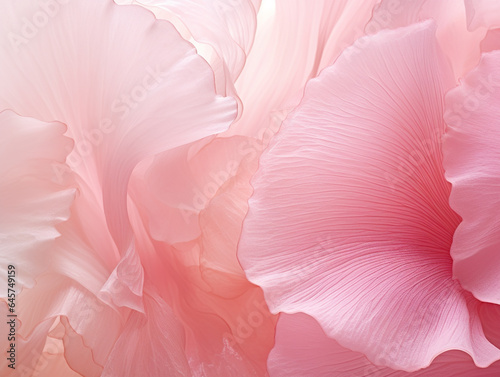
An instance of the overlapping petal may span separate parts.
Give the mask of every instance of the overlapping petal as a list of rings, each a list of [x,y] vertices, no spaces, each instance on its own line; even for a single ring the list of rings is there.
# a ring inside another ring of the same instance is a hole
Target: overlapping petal
[[[73,205],[71,222],[60,227],[63,235],[55,245],[51,274],[39,279],[33,289],[18,296],[24,310],[20,314],[23,335],[38,330],[42,322],[60,317],[64,327],[65,357],[70,367],[83,374],[112,373],[116,368],[127,373],[147,364],[151,376],[161,376],[165,367],[176,371],[185,350],[181,343],[154,344],[151,352],[138,353],[126,370],[120,365],[123,350],[134,348],[136,325],[144,322],[147,330],[143,339],[159,342],[184,330],[179,319],[158,308],[162,299],[152,300],[153,291],[146,291],[146,306],[143,297],[145,278],[137,242],[131,226],[127,198],[129,177],[138,163],[148,157],[225,130],[236,115],[235,101],[215,95],[214,76],[210,67],[167,21],[155,21],[151,13],[137,6],[119,7],[111,1],[90,0],[82,2],[21,3],[6,0],[1,14],[3,31],[1,43],[0,103],[2,108],[12,108],[21,114],[34,116],[43,120],[60,120],[68,124],[68,135],[74,139],[74,145],[52,145],[57,153],[68,157],[69,169],[60,158],[57,165],[49,165],[51,177],[61,184],[69,177],[74,177],[80,195]],[[85,319],[86,305],[93,301],[100,310],[92,310]],[[167,327],[167,319],[176,325]],[[103,336],[108,340],[97,344]]]
[[[385,28],[394,28],[406,26],[429,19],[434,19],[437,25],[436,37],[441,48],[448,57],[454,73],[457,80],[464,76],[469,70],[476,66],[480,58],[480,43],[486,33],[485,29],[469,30],[467,26],[465,5],[462,1],[448,0],[383,0],[374,11],[372,18],[364,30],[369,34],[373,34]]]
[[[498,277],[500,273],[500,256],[498,252],[500,245],[500,222],[496,215],[500,209],[500,110],[499,106],[500,94],[500,51],[495,51],[484,55],[478,67],[465,78],[461,86],[450,92],[446,99],[446,121],[449,127],[444,140],[444,164],[447,179],[452,185],[450,201],[451,206],[463,219],[454,236],[451,252],[453,258],[454,274],[464,288],[470,291],[480,300],[500,304],[500,283]]]
[[[467,12],[467,17],[468,27],[472,30],[482,27],[491,28],[496,28],[500,27],[500,3],[495,0],[464,0]]]
[[[257,14],[262,0],[190,0],[186,1],[146,0],[141,0],[137,3],[150,9],[160,18],[172,20],[181,31],[184,24],[187,29],[186,37],[191,37],[201,44],[199,50],[200,54],[205,57],[215,71],[216,85],[219,93],[234,93],[234,83],[242,70],[253,42],[257,25]]]
[[[279,0],[263,2],[253,49],[248,56],[244,70],[236,82],[236,89],[244,105],[242,117],[233,124],[229,133],[249,136],[261,139],[270,133],[275,134],[285,115],[299,103],[305,83],[311,78],[316,77],[322,69],[331,64],[339,55],[343,49],[354,42],[369,20],[373,7],[380,0],[358,1],[330,1]]]
[[[268,364],[271,377],[286,377],[290,376],[313,377],[415,377],[420,376],[491,377],[500,373],[500,361],[496,362],[488,368],[477,368],[467,354],[457,351],[450,351],[436,357],[430,366],[415,372],[405,372],[374,365],[361,353],[352,351],[341,346],[335,340],[328,337],[319,325],[312,317],[301,313],[297,314],[281,314],[278,323],[276,333],[276,345],[270,355]]]
[[[75,190],[54,182],[53,165],[64,164],[67,153],[65,148],[71,148],[73,142],[62,134],[67,130],[64,125],[56,122],[48,123],[20,116],[11,111],[2,111],[0,115],[0,174],[2,178],[0,185],[0,245],[1,275],[0,280],[4,287],[7,286],[7,269],[10,264],[17,268],[15,279],[18,289],[24,286],[32,286],[36,275],[44,271],[50,264],[55,239],[61,235],[55,227],[69,218],[70,208],[74,198]],[[6,297],[6,291],[1,297]]]
[[[151,286],[160,287],[160,294],[172,307],[177,317],[181,318],[186,330],[186,353],[194,372],[206,376],[252,376],[265,374],[267,356],[273,344],[275,316],[271,315],[264,300],[262,290],[247,281],[236,259],[236,247],[247,206],[245,199],[250,195],[248,182],[257,165],[256,154],[246,156],[239,149],[248,146],[246,137],[215,138],[192,157],[187,151],[179,150],[173,154],[169,152],[158,156],[147,172],[136,171],[131,182],[131,196],[137,205],[137,211],[132,217],[138,221],[134,222],[135,233],[142,235],[138,240],[142,263]],[[190,226],[186,221],[199,225],[197,236],[180,243],[181,228]],[[183,187],[193,189],[184,191],[169,188],[168,181],[173,176],[172,172],[185,179]],[[173,159],[183,156],[190,162],[181,165],[188,168],[180,172],[171,168]],[[187,207],[194,205],[193,212],[178,213],[174,203],[180,203]],[[144,236],[148,234],[142,229],[155,223],[153,235],[156,240]],[[161,213],[168,215],[173,214],[175,221],[168,223],[162,220]],[[143,183],[150,181],[152,190],[147,190]],[[150,179],[140,179],[145,173]],[[154,211],[155,202],[160,207]]]
[[[207,63],[197,55],[192,45],[183,40],[171,23],[156,21],[149,12],[137,6],[117,6],[111,1],[88,0],[68,2],[49,12],[36,2],[26,4],[13,1],[6,1],[1,21],[6,32],[0,42],[2,46],[0,103],[2,108],[11,108],[23,115],[29,115],[42,120],[60,120],[69,126],[68,135],[75,139],[75,148],[70,158],[74,170],[91,186],[102,188],[103,205],[107,213],[107,223],[121,253],[126,253],[130,240],[126,217],[126,190],[129,177],[136,164],[145,157],[198,139],[226,129],[235,117],[235,104],[233,100],[214,95],[213,73]],[[88,24],[92,25],[92,33],[87,30]]]

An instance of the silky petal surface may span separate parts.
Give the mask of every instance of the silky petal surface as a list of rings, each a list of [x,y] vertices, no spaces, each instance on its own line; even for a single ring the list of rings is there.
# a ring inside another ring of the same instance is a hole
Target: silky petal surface
[[[245,66],[235,85],[238,94],[243,104],[243,112],[240,119],[232,125],[229,134],[235,134],[256,137],[260,140],[268,134],[275,134],[287,113],[299,103],[305,83],[311,78],[316,77],[321,70],[333,62],[344,48],[352,44],[358,36],[358,30],[362,30],[370,18],[373,7],[379,0],[359,1],[332,1],[278,0],[263,2],[260,9],[256,37],[251,51],[248,55]]]
[[[136,376],[145,375],[153,377],[171,376],[178,377],[191,375],[188,363],[184,353],[184,333],[180,321],[174,316],[170,307],[159,297],[152,297],[145,293],[145,314],[138,312],[133,312],[129,317],[124,329],[116,343],[110,355],[102,374],[103,377],[126,376]]]
[[[383,0],[376,8],[370,21],[365,28],[366,34],[373,34],[385,28],[396,28],[406,26],[429,19],[435,20],[437,25],[436,37],[441,48],[448,57],[457,80],[461,78],[479,62],[480,56],[480,42],[485,36],[485,29],[480,29],[471,31],[467,27],[465,4],[461,1],[449,0]]]
[[[148,282],[158,288],[161,296],[172,308],[177,318],[182,319],[186,336],[185,352],[194,375],[213,376],[259,376],[264,374],[267,356],[273,345],[275,318],[268,310],[261,289],[248,282],[235,257],[235,253],[246,206],[245,196],[240,197],[242,182],[247,186],[250,178],[249,169],[242,166],[237,169],[246,172],[230,178],[221,188],[222,193],[210,201],[200,216],[203,222],[200,236],[194,240],[173,245],[150,239],[144,229],[147,222],[141,223],[140,218],[147,219],[145,215],[134,214],[133,228],[138,235],[137,244]],[[144,195],[144,191],[132,189],[134,201]],[[229,142],[225,153],[232,151],[239,144]],[[216,139],[219,149],[224,149],[223,139]],[[195,158],[194,165],[211,166]]]
[[[496,216],[500,210],[500,51],[494,51],[484,55],[478,67],[467,76],[460,86],[453,90],[447,95],[445,119],[449,127],[444,140],[444,164],[447,179],[452,185],[450,201],[451,206],[463,219],[454,236],[451,252],[454,263],[454,274],[464,288],[472,292],[479,300],[500,304],[500,283],[498,277],[500,273],[500,220]]]
[[[477,301],[452,278],[452,261],[449,253],[453,234],[460,220],[447,203],[451,185],[444,178],[440,140],[445,128],[443,117],[443,95],[455,82],[435,40],[435,26],[431,21],[394,31],[384,31],[359,41],[329,68],[307,86],[301,105],[287,120],[262,157],[260,169],[251,181],[255,189],[240,242],[239,257],[249,280],[263,288],[272,312],[304,312],[314,317],[330,336],[346,347],[365,353],[372,362],[411,372],[427,365],[439,354],[450,349],[463,350],[471,355],[478,366],[487,366],[500,357],[500,351],[485,339],[477,312]]]
[[[60,316],[64,317],[61,321],[64,325],[66,330],[53,336],[63,340],[66,346],[65,355],[69,365],[75,370],[85,375],[97,375],[88,371],[101,371],[108,361],[108,357],[123,329],[124,323],[127,317],[125,312],[120,313],[106,305],[93,294],[77,283],[64,276],[53,274],[45,274],[37,279],[37,284],[32,288],[24,290],[17,297],[19,309],[18,316],[21,322],[18,332],[21,336],[26,337],[33,332],[39,331],[40,325],[48,321],[53,321]],[[47,328],[44,335],[49,335],[49,329]]]
[[[488,31],[485,37],[481,42],[481,50],[484,54],[484,52],[489,52],[495,50],[500,50],[500,28],[496,28],[498,29],[492,29]]]
[[[457,351],[449,351],[435,358],[430,366],[414,372],[404,372],[374,365],[361,353],[355,352],[345,348],[325,334],[320,325],[311,317],[302,313],[297,314],[281,314],[278,323],[276,333],[276,345],[269,357],[268,366],[271,377],[286,377],[290,376],[313,377],[427,377],[443,376],[464,377],[492,377],[500,374],[500,362],[496,362],[487,368],[477,368],[467,354]]]
[[[30,376],[39,369],[38,366],[41,358],[43,360],[43,351],[47,332],[51,325],[50,321],[46,321],[39,326],[36,331],[32,332],[29,336],[22,336],[18,333],[19,321],[16,317],[15,322],[16,326],[14,331],[15,335],[15,369],[12,369],[7,366],[13,361],[7,359],[10,355],[10,342],[9,337],[11,334],[11,327],[8,321],[12,319],[6,315],[12,314],[9,310],[8,302],[2,298],[0,301],[0,314],[6,320],[0,331],[0,346],[4,350],[4,357],[0,361],[0,368],[2,368],[2,375],[16,377],[20,375],[25,375]]]
[[[220,0],[216,1],[206,0],[169,1],[163,0],[139,0],[138,3],[147,7],[153,11],[157,8],[171,13],[180,19],[186,26],[196,41],[212,46],[224,65],[229,74],[228,80],[234,83],[243,68],[248,53],[252,45],[257,25],[257,12],[260,6],[261,0]],[[207,56],[209,62],[214,59]]]
[[[467,12],[467,17],[468,27],[472,30],[482,27],[491,28],[496,28],[500,27],[500,3],[495,0],[464,0]]]
[[[75,139],[75,148],[70,156],[70,166],[88,182],[100,184],[109,227],[121,253],[125,253],[131,239],[126,218],[126,189],[129,177],[136,164],[145,157],[225,130],[234,118],[236,110],[234,100],[215,96],[213,73],[209,66],[196,52],[193,46],[184,40],[169,22],[156,20],[150,12],[138,6],[117,6],[112,0],[70,1],[59,6],[52,17],[34,1],[27,4],[11,1],[4,2],[0,20],[6,32],[0,41],[2,58],[0,62],[0,107],[11,108],[22,115],[29,115],[44,120],[60,120],[69,126],[68,135]],[[34,25],[44,11],[48,19],[43,27]],[[26,31],[24,20],[33,23],[32,35]]]
[[[7,287],[7,266],[12,265],[16,268],[15,279],[18,289],[23,286],[32,286],[34,282],[33,278],[48,267],[55,239],[61,235],[55,227],[69,218],[75,191],[55,182],[52,168],[53,164],[64,164],[67,153],[66,147],[71,148],[73,142],[63,135],[67,128],[63,124],[42,122],[34,119],[21,117],[11,111],[0,112],[0,174],[2,178],[0,184],[0,237],[1,283]]]

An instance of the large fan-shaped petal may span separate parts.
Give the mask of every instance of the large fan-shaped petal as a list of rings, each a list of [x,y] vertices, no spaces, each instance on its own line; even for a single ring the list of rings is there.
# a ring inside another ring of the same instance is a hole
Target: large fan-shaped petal
[[[477,312],[477,302],[452,279],[452,261],[449,253],[452,237],[459,220],[448,204],[450,186],[444,178],[440,139],[445,127],[443,119],[443,95],[455,82],[435,40],[433,23],[426,22],[393,31],[384,31],[359,41],[334,64],[308,85],[302,103],[288,120],[261,159],[261,167],[252,181],[255,188],[240,243],[240,259],[249,279],[263,288],[272,311],[295,312],[302,311],[316,318],[326,332],[344,346],[365,353],[372,362],[410,371],[427,365],[439,354],[452,348],[468,352],[479,366],[485,366],[500,358],[500,352],[484,338]]]

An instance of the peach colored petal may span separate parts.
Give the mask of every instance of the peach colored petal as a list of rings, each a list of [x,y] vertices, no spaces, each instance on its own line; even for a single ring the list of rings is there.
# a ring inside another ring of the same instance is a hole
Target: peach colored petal
[[[500,245],[500,223],[495,216],[500,210],[500,175],[499,171],[500,151],[500,110],[498,105],[500,98],[500,50],[484,54],[478,67],[467,75],[462,84],[447,95],[445,119],[449,127],[444,140],[444,164],[447,179],[452,185],[450,201],[451,206],[463,219],[454,236],[451,252],[454,262],[453,271],[463,287],[473,293],[478,299],[498,304],[500,300],[500,282],[498,278],[500,271],[500,256],[498,252]]]
[[[65,357],[64,352],[65,350],[63,342],[59,339],[48,337],[44,347],[44,351],[41,356],[37,365],[34,369],[35,373],[32,376],[41,377],[56,377],[60,376],[69,377],[82,377],[80,376],[91,377],[96,375],[94,374],[83,374],[78,373],[69,366]]]
[[[46,321],[39,326],[35,331],[27,336],[22,336],[16,331],[19,327],[19,320],[16,320],[15,357],[15,370],[7,366],[13,362],[6,357],[10,357],[11,343],[8,338],[10,331],[10,326],[6,323],[2,325],[0,335],[0,346],[3,351],[3,356],[0,360],[0,367],[2,371],[2,376],[11,376],[15,377],[25,375],[30,376],[33,372],[37,371],[37,366],[43,353],[43,350],[46,339],[46,335],[51,325],[51,321]],[[0,314],[2,318],[7,319],[7,315],[11,314],[6,300],[2,298],[0,301]]]
[[[498,29],[492,29],[488,31],[485,37],[481,42],[481,50],[484,54],[484,52],[489,52],[495,50],[500,50],[500,28],[496,28]]]
[[[485,339],[477,312],[477,301],[452,278],[452,262],[449,252],[454,231],[460,220],[447,203],[451,185],[444,179],[440,140],[445,128],[443,118],[443,95],[455,82],[435,40],[435,26],[431,21],[392,31],[384,31],[359,41],[316,79],[309,83],[300,106],[288,119],[261,159],[261,167],[252,181],[255,188],[239,247],[239,257],[249,280],[263,288],[272,312],[304,312],[314,317],[330,336],[346,347],[365,353],[372,362],[411,372],[427,365],[439,354],[456,348],[470,354],[478,366],[485,367],[500,358],[500,351]]]
[[[63,334],[58,334],[58,338],[62,339],[66,345],[65,356],[70,367],[86,376],[90,370],[101,370],[108,361],[108,357],[123,329],[124,324],[128,314],[126,311],[118,312],[97,298],[93,293],[88,291],[79,284],[65,277],[53,273],[39,277],[36,284],[33,288],[22,291],[17,298],[19,308],[18,315],[22,325],[17,329],[20,335],[26,337],[33,332],[37,331],[43,321],[53,321],[59,316],[66,317],[61,320],[65,328]],[[47,328],[44,336],[48,335]],[[87,281],[92,277],[87,276]]]
[[[202,227],[203,233],[201,239],[172,245],[152,240],[144,229],[146,223],[140,220],[145,218],[137,207],[132,213],[134,231],[137,236],[137,245],[147,278],[145,287],[145,291],[154,287],[166,303],[171,306],[176,317],[182,320],[186,334],[185,352],[194,374],[217,377],[238,375],[245,376],[262,375],[265,371],[266,358],[273,342],[275,318],[269,313],[261,290],[248,282],[245,278],[241,269],[235,270],[235,253],[239,232],[231,232],[226,228],[228,238],[223,237],[221,243],[224,247],[217,251],[219,257],[216,264],[205,262],[215,252],[204,245],[204,239],[219,236],[224,232],[208,231],[209,227]],[[233,219],[225,214],[217,216],[209,215],[210,220],[215,224],[225,226]],[[238,198],[234,206],[244,205],[242,200]],[[133,198],[144,192],[133,190]],[[131,202],[130,209],[135,208]],[[243,176],[247,181],[249,176]],[[243,216],[239,218],[240,225]]]
[[[138,312],[132,312],[128,319],[124,329],[116,343],[110,355],[101,377],[130,376],[140,376],[161,377],[166,376],[181,377],[190,375],[189,365],[184,352],[184,333],[181,323],[174,315],[170,307],[159,297],[145,294],[144,298],[145,306],[145,314]]]

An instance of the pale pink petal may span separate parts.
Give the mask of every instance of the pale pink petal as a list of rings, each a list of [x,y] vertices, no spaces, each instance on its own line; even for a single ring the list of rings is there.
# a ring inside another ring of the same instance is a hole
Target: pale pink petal
[[[60,235],[55,226],[68,219],[70,213],[69,209],[73,201],[75,190],[67,188],[54,181],[53,165],[63,165],[67,154],[66,148],[71,148],[73,142],[63,135],[67,128],[63,124],[42,122],[34,119],[21,117],[10,111],[0,112],[0,208],[0,238],[1,284],[7,287],[7,267],[13,264],[17,270],[15,278],[18,290],[23,286],[32,286],[35,277],[50,265],[50,255],[54,246],[54,240]],[[6,298],[7,290],[1,295]]]
[[[343,347],[325,334],[320,325],[310,316],[301,313],[297,314],[281,314],[278,323],[276,333],[276,345],[269,357],[268,366],[271,377],[287,377],[291,376],[312,377],[415,377],[434,377],[438,376],[469,377],[492,377],[500,374],[500,362],[496,362],[487,368],[477,368],[467,354],[457,351],[450,351],[440,355],[432,361],[431,365],[418,371],[408,373],[374,365],[361,353],[355,352]]]
[[[496,28],[498,29],[492,29],[488,31],[485,37],[481,42],[481,50],[484,54],[484,52],[489,52],[495,50],[500,50],[500,28]]]
[[[123,327],[126,317],[126,312],[119,313],[98,299],[94,294],[68,278],[54,274],[47,274],[37,279],[37,283],[33,288],[24,290],[17,296],[18,306],[18,316],[21,322],[18,332],[21,336],[26,337],[34,331],[39,331],[40,324],[49,321],[54,321],[59,315],[68,318],[61,320],[66,328],[63,334],[58,334],[58,338],[63,340],[67,346],[65,354],[69,365],[76,370],[89,376],[89,371],[102,370],[113,347]],[[45,329],[45,336],[49,335],[48,329]]]
[[[302,104],[288,119],[261,159],[261,167],[252,181],[255,188],[240,242],[239,256],[249,280],[263,288],[272,312],[304,312],[316,318],[326,332],[344,346],[365,353],[372,362],[409,371],[428,365],[438,354],[451,349],[463,350],[471,355],[478,366],[486,366],[500,358],[500,351],[488,342],[483,333],[477,312],[477,301],[452,280],[452,262],[449,252],[453,234],[460,219],[447,204],[451,185],[444,178],[440,142],[445,127],[443,119],[443,95],[455,82],[434,38],[435,26],[431,21],[394,31],[384,31],[356,42],[354,54],[346,53],[307,86]]]
[[[456,88],[448,94],[446,104],[447,111],[445,119],[449,127],[444,140],[444,164],[447,180],[453,185],[450,200],[451,206],[463,219],[454,236],[451,252],[454,262],[453,271],[463,287],[471,292],[480,300],[500,304],[500,255],[498,251],[500,246],[500,224],[496,216],[500,210],[500,109],[498,105],[500,98],[500,51],[495,51],[484,55],[478,67],[467,76],[460,87]]]
[[[429,19],[435,19],[437,26],[436,37],[441,48],[448,57],[457,80],[462,77],[479,62],[480,54],[479,44],[486,34],[485,29],[471,31],[467,28],[465,4],[461,1],[451,0],[408,0],[404,1],[394,0],[382,0],[381,4],[376,8],[370,21],[365,28],[366,33],[373,34],[385,28],[394,28],[407,26],[413,23]]]
[[[48,336],[46,341],[43,352],[34,370],[33,376],[40,377],[55,377],[59,376],[70,377],[81,377],[82,375],[71,368],[68,364],[64,354],[65,348],[62,340]],[[21,374],[26,372],[19,371],[18,373],[23,376],[27,376],[31,374]],[[94,374],[84,374],[85,377],[90,377]]]
[[[152,238],[172,244],[194,240],[201,235],[199,214],[209,206],[211,200],[233,185],[237,175],[244,175],[247,183],[256,167],[257,155],[262,149],[261,145],[252,143],[254,139],[238,136],[228,138],[216,138],[201,146],[197,143],[185,146],[157,155],[152,162],[136,170],[130,188],[135,199],[145,211],[147,218],[147,224]],[[242,184],[240,189],[236,190],[239,194],[230,204],[246,207],[248,198],[251,192],[251,186]],[[236,210],[237,213],[233,215],[231,210],[227,208],[227,212],[221,213],[219,218],[238,217],[241,221],[247,211]],[[227,234],[239,235],[238,229],[227,229]],[[215,217],[210,217],[206,222],[219,223]],[[234,249],[231,257],[236,260]],[[253,170],[247,166],[252,163]],[[231,219],[229,226],[233,224]]]
[[[235,101],[215,95],[213,72],[208,65],[196,52],[192,45],[184,41],[172,25],[165,21],[156,21],[151,13],[137,6],[118,6],[110,0],[90,0],[86,1],[74,1],[48,8],[35,2],[23,3],[9,1],[3,2],[0,21],[6,32],[1,35],[0,48],[3,58],[0,62],[0,79],[4,84],[0,89],[0,108],[9,107],[24,115],[30,115],[45,120],[56,119],[68,124],[68,133],[76,142],[67,162],[77,175],[77,182],[85,191],[86,197],[92,197],[104,207],[105,223],[100,229],[110,233],[116,246],[108,249],[104,260],[114,259],[115,269],[103,291],[117,290],[126,294],[114,297],[114,304],[141,310],[142,268],[138,262],[127,213],[127,185],[132,170],[143,158],[225,130],[236,114]],[[92,211],[80,207],[78,202],[75,211],[88,216]],[[62,179],[69,171],[60,168],[56,175]],[[93,222],[94,218],[81,216],[81,222]],[[27,31],[33,22],[32,35]]]
[[[215,69],[220,65],[224,78],[224,86],[231,86],[240,74],[245,63],[246,57],[252,45],[257,25],[257,12],[260,6],[261,0],[189,0],[185,1],[149,0],[140,0],[135,2],[145,6],[162,18],[177,17],[187,28],[196,41],[213,47],[213,51],[201,49],[201,53]],[[157,10],[164,11],[161,13]]]
[[[184,350],[185,342],[182,324],[174,315],[171,308],[159,297],[145,294],[144,298],[145,306],[145,314],[135,311],[130,314],[124,329],[116,343],[107,361],[101,377],[132,376],[165,377],[163,376],[182,377],[191,375],[188,362],[185,356]]]
[[[7,315],[12,314],[9,310],[6,299],[0,299],[0,314],[5,321],[1,327],[0,336],[0,347],[4,350],[2,356],[6,356],[0,359],[0,367],[2,371],[2,376],[31,376],[34,371],[36,371],[36,367],[42,355],[47,332],[51,326],[51,321],[46,321],[39,326],[36,330],[27,336],[22,336],[18,333],[19,325],[19,319],[15,319],[16,325],[15,332],[15,364],[13,365],[15,369],[8,367],[14,361],[6,359],[11,357],[11,348],[9,338],[11,336],[9,320],[12,320]]]
[[[257,34],[243,71],[236,83],[236,90],[244,105],[242,118],[232,126],[229,133],[255,137],[260,140],[276,132],[287,113],[299,103],[306,81],[316,76],[324,68],[333,62],[344,48],[352,44],[359,35],[370,18],[373,7],[379,0],[355,1],[342,0],[338,1],[320,0],[311,1],[295,0],[264,1],[259,12]]]
[[[467,12],[467,19],[468,27],[472,30],[482,27],[491,28],[496,28],[500,27],[500,3],[496,0],[464,0]]]
[[[262,375],[265,371],[266,360],[273,343],[275,316],[271,315],[265,303],[262,290],[246,280],[240,266],[236,269],[235,251],[240,231],[233,231],[232,227],[241,226],[243,214],[237,218],[236,224],[232,224],[234,217],[220,214],[216,216],[208,213],[213,226],[202,226],[203,232],[199,240],[171,245],[152,240],[144,229],[145,224],[141,222],[139,213],[134,210],[131,214],[134,230],[137,235],[137,245],[147,278],[147,284],[157,287],[163,300],[171,306],[176,317],[182,319],[186,336],[185,352],[193,374],[214,377],[249,376]],[[225,202],[228,211],[238,213],[240,206],[247,206],[239,197],[234,203]],[[227,193],[223,197],[235,197],[241,185],[232,183],[223,189]],[[217,236],[221,237],[217,251],[205,244],[205,239],[210,241]],[[247,174],[230,179],[233,181],[250,180]],[[211,212],[212,201],[206,211]],[[131,202],[129,208],[135,208]],[[211,259],[216,256],[215,262]]]
[[[21,5],[18,1],[6,1],[2,6],[0,21],[9,33],[2,34],[1,44],[0,80],[4,83],[0,91],[1,108],[9,107],[24,115],[31,115],[43,120],[58,119],[69,126],[68,134],[75,139],[75,147],[69,161],[72,168],[89,184],[102,185],[104,206],[110,231],[118,245],[121,253],[125,253],[130,243],[126,212],[126,189],[130,174],[137,163],[146,157],[224,130],[228,127],[235,115],[235,104],[233,100],[215,96],[213,73],[207,63],[197,55],[192,45],[183,40],[170,23],[156,21],[151,13],[137,6],[117,6],[110,0],[71,1],[57,6],[53,17],[36,2]],[[24,21],[42,24],[43,13],[48,19],[44,26],[34,26],[33,36],[28,39]]]

